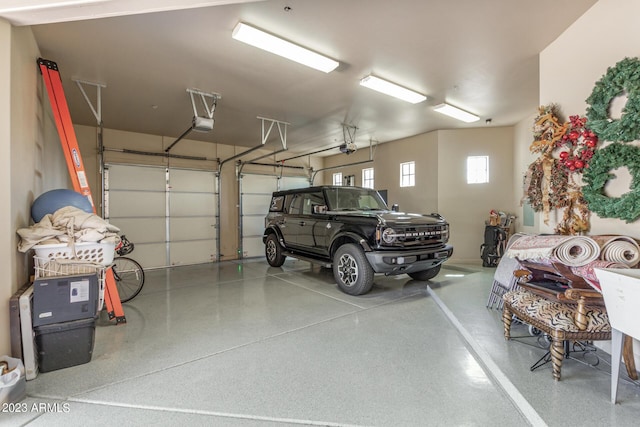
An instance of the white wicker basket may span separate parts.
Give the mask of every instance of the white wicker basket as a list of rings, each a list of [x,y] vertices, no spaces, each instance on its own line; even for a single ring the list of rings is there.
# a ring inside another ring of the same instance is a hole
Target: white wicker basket
[[[49,260],[62,259],[76,260],[80,261],[109,265],[113,262],[115,247],[115,243],[105,243],[79,242],[72,245],[66,243],[54,244],[48,244],[36,245],[32,248],[35,250],[36,257]]]

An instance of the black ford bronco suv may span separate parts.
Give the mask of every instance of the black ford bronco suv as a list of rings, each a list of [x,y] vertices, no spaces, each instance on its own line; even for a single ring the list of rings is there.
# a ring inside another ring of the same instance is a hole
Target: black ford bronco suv
[[[318,186],[307,188],[273,192],[268,214],[265,220],[266,227],[263,237],[267,261],[271,266],[280,267],[288,256],[320,264],[333,270],[334,277],[340,289],[348,294],[359,295],[367,293],[372,287],[374,273],[383,273],[387,275],[408,274],[412,279],[424,281],[431,279],[439,273],[442,263],[452,256],[453,248],[447,244],[449,236],[449,225],[442,216],[435,214],[426,215],[403,213],[390,210],[377,191],[365,188],[340,186]]]

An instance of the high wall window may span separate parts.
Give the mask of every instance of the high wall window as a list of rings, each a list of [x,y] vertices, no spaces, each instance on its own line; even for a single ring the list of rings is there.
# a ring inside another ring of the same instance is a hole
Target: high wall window
[[[400,187],[408,187],[415,186],[415,162],[411,161],[412,162],[400,163]]]
[[[467,184],[489,183],[489,156],[467,156]]]
[[[362,170],[362,187],[374,189],[374,169],[372,168],[366,168]]]
[[[333,185],[341,186],[343,183],[342,173],[340,172],[336,173],[333,173]]]

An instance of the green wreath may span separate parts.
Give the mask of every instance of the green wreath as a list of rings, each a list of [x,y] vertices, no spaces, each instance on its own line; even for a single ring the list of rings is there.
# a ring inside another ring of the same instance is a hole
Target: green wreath
[[[590,105],[587,109],[586,115],[591,129],[597,134],[600,140],[607,141],[629,142],[640,139],[640,58],[625,58],[616,64],[613,68],[609,67],[606,73],[595,85],[592,93],[586,101]],[[620,119],[611,119],[609,113],[610,101],[626,92],[628,98]]]
[[[622,219],[629,223],[635,221],[640,215],[640,146],[613,143],[602,149],[596,150],[588,168],[584,170],[583,179],[586,184],[582,189],[584,197],[588,202],[590,210],[603,218],[617,218]],[[631,190],[620,197],[607,197],[603,192],[606,183],[616,176],[608,171],[624,166],[628,168],[632,177]]]

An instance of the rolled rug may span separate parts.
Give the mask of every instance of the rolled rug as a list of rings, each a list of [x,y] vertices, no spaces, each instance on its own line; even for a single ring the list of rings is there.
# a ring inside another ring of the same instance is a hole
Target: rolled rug
[[[578,267],[571,267],[571,271],[576,275],[581,277],[592,287],[597,291],[601,292],[601,287],[598,279],[594,269],[597,268],[618,268],[627,269],[630,267],[623,263],[619,263],[615,262],[600,260],[595,260],[588,264]]]
[[[623,264],[629,267],[634,267],[640,263],[640,247],[635,239],[627,236],[617,235],[595,235],[597,236],[590,236],[595,239],[602,248],[600,258],[605,261],[609,261]]]
[[[572,267],[585,265],[599,258],[601,250],[596,241],[589,237],[585,236],[573,236],[573,238],[560,244],[555,248],[554,257],[560,262],[568,266]]]
[[[514,242],[507,251],[507,256],[513,258],[517,257],[522,260],[527,260],[541,262],[557,261],[568,266],[579,266],[587,264],[599,258],[600,252],[600,245],[594,240],[589,237],[585,236],[543,235],[529,235],[521,237]]]

